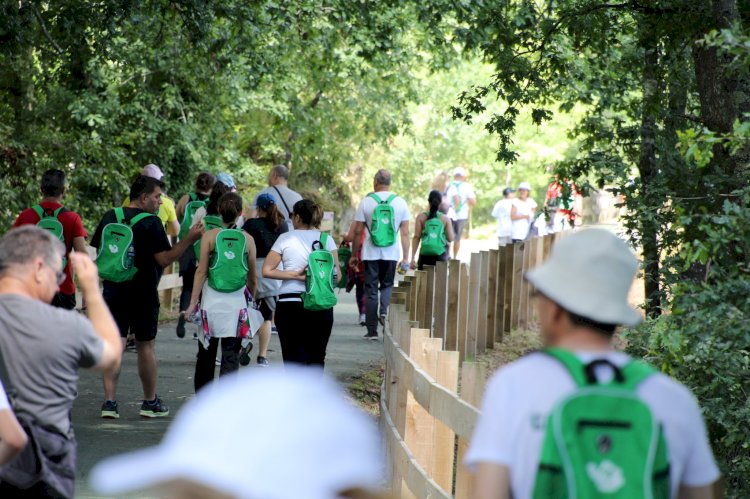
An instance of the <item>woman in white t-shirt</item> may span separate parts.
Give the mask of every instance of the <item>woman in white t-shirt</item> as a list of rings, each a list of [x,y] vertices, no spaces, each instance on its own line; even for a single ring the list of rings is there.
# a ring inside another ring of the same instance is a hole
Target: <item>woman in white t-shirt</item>
[[[511,208],[511,215],[512,225],[511,238],[514,243],[525,240],[528,236],[537,206],[537,204],[533,199],[529,197],[530,189],[530,184],[527,182],[521,182],[518,188],[518,197],[513,200]]]
[[[291,216],[294,230],[283,234],[276,240],[266,258],[263,268],[263,277],[282,280],[275,317],[284,362],[324,366],[327,345],[333,325],[333,308],[319,311],[311,311],[304,308],[301,296],[306,289],[305,280],[308,258],[313,249],[313,243],[320,243],[321,233],[318,228],[322,220],[323,209],[311,200],[304,199],[294,204]],[[327,237],[326,249],[332,253],[334,260],[334,269],[338,269],[337,247],[332,237]],[[279,263],[283,263],[282,270],[278,269]]]
[[[23,428],[16,418],[6,395],[2,382],[0,382],[0,465],[7,464],[17,456],[25,446],[28,438]]]

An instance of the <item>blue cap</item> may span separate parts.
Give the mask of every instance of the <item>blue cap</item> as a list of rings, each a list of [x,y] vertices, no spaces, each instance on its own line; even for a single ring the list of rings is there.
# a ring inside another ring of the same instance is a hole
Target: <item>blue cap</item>
[[[269,205],[276,204],[274,197],[268,193],[262,193],[257,197],[256,202],[256,207],[265,210],[269,209]]]
[[[231,175],[225,172],[221,172],[216,176],[216,180],[220,182],[228,187],[232,188],[236,188],[236,186],[234,181]]]

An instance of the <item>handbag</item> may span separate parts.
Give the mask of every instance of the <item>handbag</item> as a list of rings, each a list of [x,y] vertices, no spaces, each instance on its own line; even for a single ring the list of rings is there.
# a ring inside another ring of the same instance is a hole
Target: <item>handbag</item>
[[[28,437],[28,442],[20,454],[9,463],[0,468],[0,480],[8,483],[22,490],[28,489],[41,482],[47,486],[48,492],[57,497],[70,498],[74,497],[76,460],[76,443],[73,435],[66,436],[54,429],[45,427],[39,424],[30,416],[23,414],[17,414],[17,418]],[[15,412],[15,397],[16,391],[9,377],[0,350],[0,375],[11,405]]]

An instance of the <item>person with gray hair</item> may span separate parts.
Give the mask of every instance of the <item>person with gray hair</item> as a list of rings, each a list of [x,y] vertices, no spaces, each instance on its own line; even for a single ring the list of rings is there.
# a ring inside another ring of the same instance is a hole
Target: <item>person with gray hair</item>
[[[104,373],[118,368],[121,359],[119,333],[100,292],[97,268],[86,253],[71,252],[68,257],[87,305],[88,320],[76,312],[53,307],[49,305],[65,278],[61,262],[66,248],[53,234],[35,226],[24,226],[7,232],[0,240],[0,357],[2,382],[12,401],[16,415],[33,440],[16,460],[0,468],[0,497],[72,497],[74,492],[76,444],[69,416],[77,393],[78,368],[93,368]],[[46,461],[45,455],[54,455],[54,460]]]
[[[362,200],[354,217],[354,231],[352,255],[348,264],[355,269],[359,263],[359,250],[362,246],[361,260],[364,266],[365,276],[366,332],[365,339],[378,340],[378,322],[384,327],[396,270],[397,262],[401,259],[403,265],[408,266],[409,250],[410,245],[409,234],[410,215],[406,201],[394,193],[390,192],[391,176],[389,170],[381,169],[375,174],[373,184],[374,192],[369,194]],[[363,245],[361,235],[366,230]]]
[[[255,197],[252,203],[249,219],[257,217],[257,201],[259,196],[263,194],[268,194],[279,201],[277,207],[285,219],[289,231],[293,230],[291,219],[292,209],[296,202],[302,200],[302,196],[298,193],[288,187],[289,173],[289,168],[284,165],[279,164],[274,166],[269,172],[268,181],[268,187],[260,191]]]

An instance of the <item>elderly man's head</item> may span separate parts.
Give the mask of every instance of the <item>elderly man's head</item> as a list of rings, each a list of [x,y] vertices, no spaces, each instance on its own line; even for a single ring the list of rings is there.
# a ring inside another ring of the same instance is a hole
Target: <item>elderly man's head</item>
[[[130,194],[131,204],[141,209],[150,213],[157,213],[162,202],[161,197],[164,185],[162,181],[157,180],[152,177],[141,175],[134,182],[131,187]]]
[[[0,279],[16,281],[20,285],[32,296],[47,303],[51,302],[60,285],[65,280],[65,274],[62,267],[65,248],[61,241],[48,231],[31,225],[27,225],[16,229],[11,230],[0,239]]]

